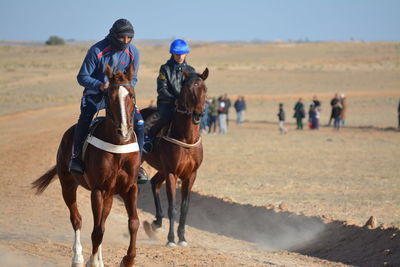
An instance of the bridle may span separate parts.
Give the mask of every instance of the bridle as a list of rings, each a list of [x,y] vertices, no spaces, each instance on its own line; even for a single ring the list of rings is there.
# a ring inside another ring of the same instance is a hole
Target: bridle
[[[205,115],[204,108],[202,112],[198,112],[193,108],[188,108],[183,105],[184,106],[179,105],[179,101],[178,99],[178,103],[175,109],[176,112],[186,115],[192,118],[192,120],[193,124],[197,125],[201,122],[201,118]],[[200,77],[195,77],[198,78]]]
[[[180,108],[178,105],[175,110],[179,113],[184,114],[192,118],[192,120],[193,124],[197,125],[201,122],[201,118],[203,117],[205,113],[204,111],[199,113],[193,109]]]
[[[106,113],[109,117],[113,125],[119,133],[122,132],[120,125],[119,125],[114,121],[114,117],[112,112],[110,108],[110,104],[109,89],[113,87],[118,87],[122,86],[126,87],[127,86],[131,86],[131,84],[129,83],[118,83],[116,84],[111,84],[106,90],[106,94],[102,95],[105,99],[106,108],[105,106]],[[133,132],[134,131],[132,125],[128,130],[129,135],[131,135]],[[136,98],[137,97],[133,96],[133,100],[134,108],[135,110],[136,104]]]

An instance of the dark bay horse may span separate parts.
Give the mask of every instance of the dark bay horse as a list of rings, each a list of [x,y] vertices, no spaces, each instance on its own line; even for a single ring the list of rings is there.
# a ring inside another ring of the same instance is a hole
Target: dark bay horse
[[[105,73],[110,82],[106,97],[106,116],[95,129],[92,136],[97,137],[97,144],[93,143],[88,145],[83,159],[86,167],[84,176],[72,175],[68,169],[68,164],[71,157],[72,143],[75,127],[73,126],[65,132],[58,149],[56,166],[31,184],[38,194],[42,193],[58,174],[61,185],[63,198],[70,212],[70,218],[75,234],[73,252],[72,266],[82,266],[84,262],[80,240],[80,232],[82,224],[82,219],[77,207],[76,192],[79,185],[91,191],[91,202],[94,221],[94,225],[91,237],[92,241],[92,254],[86,266],[103,266],[101,245],[105,228],[105,222],[111,210],[113,199],[113,195],[118,194],[123,198],[129,219],[128,224],[130,235],[130,242],[127,254],[121,261],[121,266],[133,266],[136,253],[136,239],[139,223],[137,208],[138,187],[137,183],[138,169],[140,165],[140,157],[137,146],[137,141],[133,129],[132,114],[135,102],[135,91],[131,84],[134,71],[132,63],[127,74],[119,72],[114,74],[107,64]]]
[[[146,221],[144,225],[146,231],[150,236],[154,231],[162,226],[162,218],[164,217],[160,201],[160,188],[165,180],[168,200],[168,207],[169,229],[167,246],[175,247],[174,222],[176,215],[176,189],[177,179],[180,178],[182,182],[181,190],[182,196],[181,209],[178,229],[179,245],[183,246],[187,245],[185,238],[185,224],[189,206],[189,196],[197,174],[197,171],[201,164],[203,159],[203,149],[200,134],[200,121],[203,114],[207,88],[204,82],[208,76],[208,69],[206,68],[202,74],[184,72],[184,82],[178,99],[176,105],[176,111],[174,115],[167,134],[154,140],[153,152],[144,154],[144,160],[157,170],[157,173],[152,177],[151,182],[156,211],[156,218],[151,225]],[[144,117],[149,114],[148,110],[143,110]]]

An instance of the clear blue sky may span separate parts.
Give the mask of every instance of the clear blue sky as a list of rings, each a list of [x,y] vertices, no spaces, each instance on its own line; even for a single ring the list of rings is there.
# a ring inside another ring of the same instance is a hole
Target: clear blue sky
[[[392,41],[400,41],[400,0],[255,0],[201,0],[191,1],[163,0],[159,1],[151,0],[50,0],[0,0],[0,40],[26,40],[45,41],[51,35],[57,35],[65,39],[86,40],[100,40],[106,35],[113,22],[119,18],[127,18],[134,24],[137,39],[170,39],[174,37],[208,41],[237,40],[296,40],[308,38],[313,41],[328,41],[333,40],[346,41],[351,39],[369,41],[387,40]]]

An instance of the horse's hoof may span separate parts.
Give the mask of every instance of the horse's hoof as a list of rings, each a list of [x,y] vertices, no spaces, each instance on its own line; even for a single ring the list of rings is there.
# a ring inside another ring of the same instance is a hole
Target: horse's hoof
[[[133,259],[131,260],[127,260],[126,255],[122,260],[120,264],[120,267],[132,267],[134,264],[135,263]]]
[[[168,242],[166,245],[166,247],[168,247],[172,248],[178,246],[173,242]]]
[[[155,231],[154,231],[152,226],[148,221],[144,221],[143,224],[143,225],[145,232],[149,238],[154,239],[156,239]]]
[[[152,221],[151,227],[153,232],[157,233],[161,227],[157,225],[153,222]]]
[[[187,247],[188,245],[189,244],[185,241],[181,241],[177,244],[182,247]]]
[[[72,262],[71,267],[84,267],[85,266],[83,262],[79,263],[73,263]]]

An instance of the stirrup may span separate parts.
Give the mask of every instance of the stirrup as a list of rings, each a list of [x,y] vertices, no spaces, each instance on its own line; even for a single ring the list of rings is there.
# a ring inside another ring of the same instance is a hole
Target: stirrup
[[[141,165],[138,172],[138,179],[137,183],[140,184],[144,184],[148,182],[148,176],[145,170]]]
[[[153,138],[148,136],[145,136],[144,141],[143,147],[143,151],[146,153],[150,153],[152,151],[153,147]]]
[[[72,173],[79,175],[83,175],[84,173],[84,163],[78,158],[73,158],[70,160],[69,167],[69,172]]]

